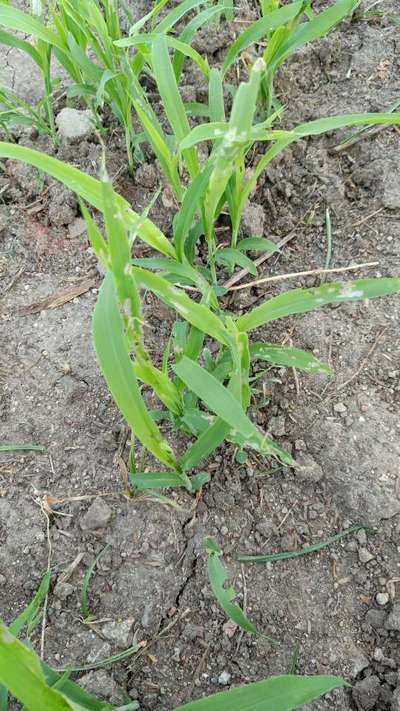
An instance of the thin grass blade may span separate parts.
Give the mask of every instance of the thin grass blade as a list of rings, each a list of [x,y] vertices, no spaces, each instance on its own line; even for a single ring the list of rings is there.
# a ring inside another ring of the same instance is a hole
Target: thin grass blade
[[[166,36],[158,35],[152,46],[151,58],[154,75],[157,83],[158,90],[162,100],[165,112],[178,143],[182,141],[190,132],[190,127],[181,96],[178,89],[175,76],[169,54]],[[192,147],[183,153],[191,177],[195,178],[199,171],[199,166],[196,153]]]

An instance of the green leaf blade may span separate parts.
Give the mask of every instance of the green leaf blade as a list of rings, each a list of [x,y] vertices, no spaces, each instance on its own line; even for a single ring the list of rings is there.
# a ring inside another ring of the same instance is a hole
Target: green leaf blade
[[[260,634],[255,626],[247,617],[238,604],[233,601],[236,596],[236,592],[231,588],[226,589],[225,584],[228,578],[226,570],[220,559],[222,553],[215,539],[209,537],[206,541],[206,547],[208,555],[207,569],[210,585],[217,600],[227,617],[245,631],[256,635]]]
[[[127,352],[122,319],[119,311],[111,274],[104,281],[100,291],[93,318],[93,332],[96,351],[103,373],[114,399],[129,425],[142,443],[157,458],[171,469],[176,469],[176,461],[172,451],[150,415],[140,392],[134,372],[133,364]]]
[[[361,279],[346,283],[338,282],[327,283],[318,288],[291,290],[269,300],[237,319],[237,325],[240,330],[249,331],[275,320],[295,314],[308,312],[328,304],[370,299],[397,293],[400,289],[400,278],[391,278]]]
[[[246,439],[247,444],[265,455],[271,455],[289,464],[293,463],[291,456],[269,438],[263,435],[250,420],[244,411],[240,403],[230,391],[221,384],[218,380],[196,363],[184,356],[173,367],[174,371],[185,384],[191,390],[222,420],[229,425],[233,432],[240,432],[241,436]]]
[[[43,171],[63,183],[83,199],[102,211],[104,210],[101,182],[72,166],[52,157],[32,149],[5,142],[0,142],[0,157],[21,160]],[[115,192],[115,198],[118,207],[124,215],[124,220],[128,229],[136,230],[141,239],[158,251],[172,258],[176,258],[175,250],[172,244],[158,228],[147,218],[143,219],[131,209],[127,201]]]
[[[312,676],[282,675],[220,693],[207,698],[201,699],[179,707],[174,711],[228,711],[277,711],[291,711],[329,692],[333,689],[349,686],[342,678],[333,676]]]

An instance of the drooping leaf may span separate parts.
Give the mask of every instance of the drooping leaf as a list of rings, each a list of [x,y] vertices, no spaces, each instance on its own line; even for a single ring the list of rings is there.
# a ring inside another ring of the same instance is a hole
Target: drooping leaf
[[[22,11],[15,7],[0,5],[0,25],[23,33],[29,35],[50,45],[58,46],[64,48],[57,35],[46,27],[41,20],[31,14]]]
[[[63,183],[78,195],[98,209],[104,210],[101,182],[70,165],[33,149],[5,142],[0,142],[0,157],[21,160],[38,168]],[[176,257],[174,247],[161,231],[147,218],[143,219],[131,209],[126,200],[116,193],[115,198],[119,209],[123,215],[127,228],[132,230],[136,228],[141,239],[158,251],[172,258]]]
[[[13,636],[0,619],[0,682],[31,711],[83,711],[83,707],[73,704],[60,692],[47,686],[39,658],[34,652]]]
[[[249,331],[272,321],[294,314],[308,312],[330,303],[336,303],[370,299],[400,292],[400,278],[376,278],[374,279],[361,279],[345,283],[339,282],[327,283],[320,287],[307,289],[300,288],[288,291],[267,301],[249,312],[238,318],[237,325],[240,330]]]
[[[360,3],[360,0],[338,0],[325,10],[315,16],[310,20],[299,25],[295,31],[289,32],[286,40],[281,43],[272,60],[273,67],[278,66],[297,49],[307,43],[320,38],[325,35],[342,20],[352,14],[352,13]]]
[[[208,555],[207,567],[209,580],[211,587],[216,598],[227,616],[244,631],[257,635],[261,634],[248,618],[240,606],[234,601],[238,595],[232,587],[226,588],[225,584],[228,578],[227,572],[221,560],[222,552],[214,538],[208,538],[206,541],[206,547]]]
[[[144,269],[137,267],[133,267],[133,272],[138,284],[156,294],[165,303],[172,308],[186,320],[201,331],[206,333],[220,342],[227,345],[232,341],[229,333],[217,315],[212,312],[210,308],[191,299],[182,291],[169,283],[157,274],[153,274]]]

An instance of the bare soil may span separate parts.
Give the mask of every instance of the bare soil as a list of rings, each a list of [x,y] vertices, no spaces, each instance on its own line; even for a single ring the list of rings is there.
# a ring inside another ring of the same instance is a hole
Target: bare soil
[[[143,499],[128,499],[121,495],[127,432],[97,367],[91,340],[91,316],[101,279],[72,195],[32,169],[9,160],[0,176],[0,388],[0,443],[29,442],[45,446],[46,453],[0,453],[0,615],[9,623],[31,600],[50,561],[59,571],[49,597],[44,640],[46,661],[55,666],[91,663],[129,646],[132,634],[149,645],[141,653],[108,669],[83,674],[85,687],[114,702],[137,697],[144,711],[168,711],[191,698],[221,690],[223,680],[233,685],[289,671],[298,648],[297,672],[343,674],[354,686],[352,691],[336,691],[307,708],[370,711],[399,709],[400,549],[400,374],[399,297],[331,308],[280,322],[260,335],[273,342],[291,341],[333,364],[335,377],[307,376],[284,368],[271,371],[277,382],[264,384],[269,404],[253,413],[258,423],[270,431],[308,467],[308,474],[284,469],[269,474],[264,463],[253,459],[238,465],[231,447],[221,448],[207,464],[213,478],[198,501],[180,493],[169,496],[180,509]],[[399,131],[391,127],[341,152],[332,151],[346,132],[299,143],[271,166],[251,200],[264,210],[264,234],[279,239],[292,232],[293,238],[278,257],[265,263],[263,275],[322,268],[326,257],[325,209],[329,206],[333,227],[332,268],[377,260],[377,266],[356,272],[357,276],[399,275],[400,260],[400,170]],[[400,96],[398,1],[385,0],[366,15],[366,6],[327,38],[300,51],[279,74],[279,97],[286,106],[285,125],[335,113],[385,110]],[[280,641],[276,646],[230,628],[207,582],[204,537],[216,536],[247,614],[261,630]],[[146,206],[160,178],[149,161],[132,181],[125,171],[122,138],[114,131],[109,139],[109,171],[137,211]],[[239,565],[237,554],[302,549],[358,522],[367,528],[318,553],[268,565]],[[289,287],[319,285],[320,277],[312,276],[238,292],[230,305],[239,311]],[[57,155],[96,175],[100,152],[96,142],[86,141],[77,147],[59,149]],[[86,568],[108,543],[91,583],[90,599],[98,624],[85,625],[80,617],[79,594]],[[170,313],[157,303],[149,301],[154,349],[157,354],[168,333]],[[239,25],[204,33],[203,47],[216,62]],[[37,95],[25,63],[12,54],[15,69],[8,69],[27,99]],[[171,226],[172,208],[164,191],[151,215],[166,231]],[[86,292],[52,309],[41,301],[73,286]],[[49,141],[23,133],[19,142],[52,152]],[[81,553],[81,558],[66,585],[58,577]],[[200,93],[197,75],[186,75],[186,93]],[[254,16],[254,6],[241,5],[244,19]],[[48,517],[45,502],[56,512]]]

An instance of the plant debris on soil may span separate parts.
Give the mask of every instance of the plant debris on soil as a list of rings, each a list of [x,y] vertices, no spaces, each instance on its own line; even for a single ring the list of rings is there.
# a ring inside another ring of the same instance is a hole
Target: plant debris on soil
[[[226,445],[205,465],[212,479],[196,499],[178,490],[170,494],[171,506],[148,497],[126,498],[124,473],[127,432],[96,365],[91,339],[91,316],[101,278],[73,196],[28,166],[8,160],[0,176],[0,444],[37,443],[46,451],[0,451],[0,614],[9,624],[31,600],[49,563],[58,571],[48,601],[44,643],[45,660],[54,667],[89,665],[129,648],[135,636],[140,652],[109,667],[83,673],[83,687],[114,704],[137,698],[143,711],[163,711],[225,686],[290,672],[295,654],[297,673],[339,673],[353,684],[352,690],[336,690],[307,708],[367,711],[400,710],[400,328],[400,303],[397,297],[325,310],[290,319],[262,332],[266,340],[293,342],[333,365],[335,376],[300,374],[288,368],[274,369],[264,397],[269,401],[252,414],[254,419],[291,451],[302,468],[269,472],[256,457],[238,464],[233,447]],[[346,133],[300,141],[270,166],[253,197],[248,219],[262,220],[263,235],[279,240],[294,233],[280,254],[266,261],[259,276],[324,268],[326,256],[325,210],[329,207],[332,223],[332,268],[378,260],[365,276],[385,276],[400,272],[400,157],[398,129],[389,127],[340,151],[333,150]],[[399,26],[390,19],[400,14],[399,0],[385,0],[368,14],[363,4],[353,20],[345,22],[327,38],[301,50],[280,73],[277,86],[288,123],[346,111],[382,111],[400,96]],[[226,619],[209,587],[205,537],[217,538],[241,606],[259,631],[279,641],[279,645],[243,633]],[[118,188],[139,212],[149,203],[161,180],[149,153],[133,180],[126,172],[123,137],[115,129],[108,138],[108,168]],[[237,556],[302,550],[359,523],[376,531],[361,529],[314,554],[257,566],[238,562]],[[54,154],[93,174],[98,173],[101,151],[94,136],[60,147]],[[7,79],[28,99],[34,90],[34,80],[16,51],[0,49],[0,81]],[[167,338],[168,308],[148,298],[153,353],[161,353]],[[233,22],[220,29],[211,25],[198,41],[200,50],[217,56],[236,30]],[[264,284],[231,294],[236,311],[255,304],[281,286]],[[163,229],[170,229],[174,208],[164,190],[150,214]],[[79,600],[86,571],[106,545],[89,582],[91,620],[82,620]],[[22,131],[18,142],[53,153],[49,139]],[[283,287],[319,285],[320,275],[284,282]],[[251,3],[241,2],[242,18],[255,18]],[[187,91],[196,93],[197,75],[187,75]],[[78,555],[79,561],[66,582],[61,576]],[[53,502],[48,530],[45,496]]]

